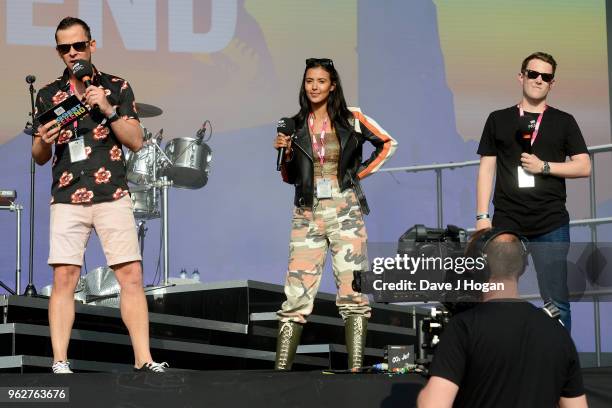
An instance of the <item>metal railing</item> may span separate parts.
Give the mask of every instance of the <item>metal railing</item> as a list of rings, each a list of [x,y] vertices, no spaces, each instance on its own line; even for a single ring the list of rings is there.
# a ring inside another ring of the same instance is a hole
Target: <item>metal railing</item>
[[[9,205],[1,205],[0,210],[6,210],[16,213],[16,236],[15,240],[16,246],[16,260],[15,283],[15,293],[20,295],[21,291],[21,215],[23,208],[22,206],[14,202]]]
[[[378,172],[398,172],[415,173],[429,171],[434,171],[436,175],[436,204],[437,224],[438,228],[443,228],[444,219],[442,183],[444,170],[452,170],[460,168],[479,166],[480,160],[471,160],[462,162],[433,164],[391,168],[383,168]],[[599,225],[612,223],[612,217],[597,218],[596,199],[596,187],[595,154],[599,153],[612,151],[612,144],[607,144],[589,147],[588,150],[591,161],[592,170],[589,179],[589,188],[590,218],[569,221],[571,226],[589,226],[591,235],[591,242],[597,244],[597,226]],[[601,367],[601,329],[599,295],[612,294],[612,291],[598,291],[589,295],[593,298],[593,311],[596,361],[597,367]],[[531,299],[533,295],[526,296]]]

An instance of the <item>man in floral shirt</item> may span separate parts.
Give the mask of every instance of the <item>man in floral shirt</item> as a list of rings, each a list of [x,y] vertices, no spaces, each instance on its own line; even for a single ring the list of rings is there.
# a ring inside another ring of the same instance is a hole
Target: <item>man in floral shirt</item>
[[[54,359],[53,373],[70,373],[67,352],[74,315],[73,293],[79,278],[85,249],[92,227],[96,230],[109,264],[112,268],[121,287],[121,314],[130,334],[135,356],[135,370],[163,372],[166,365],[153,362],[149,346],[148,310],[143,288],[141,260],[131,202],[128,191],[122,145],[136,152],[142,147],[143,140],[132,91],[127,81],[99,71],[94,67],[90,86],[77,79],[71,71],[77,60],[91,61],[91,55],[96,51],[96,41],[92,40],[88,25],[78,18],[66,17],[59,24],[55,34],[57,53],[66,66],[63,76],[39,90],[36,102],[36,115],[45,112],[71,95],[76,95],[91,111],[79,120],[62,128],[53,127],[54,122],[34,124],[37,131],[31,154],[40,166],[52,159],[52,172],[53,178],[50,217],[50,253],[48,262],[53,268],[54,276],[52,293],[49,303],[49,322]]]

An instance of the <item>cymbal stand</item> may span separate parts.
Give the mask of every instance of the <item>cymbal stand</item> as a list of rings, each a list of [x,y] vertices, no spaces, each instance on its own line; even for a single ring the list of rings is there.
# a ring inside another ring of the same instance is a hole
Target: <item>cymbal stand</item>
[[[158,173],[157,171],[158,163],[157,154],[160,154],[160,168],[163,169],[173,164],[169,157],[165,153],[158,144],[161,140],[163,129],[161,129],[157,137],[153,138],[152,142],[154,146],[153,169],[154,188],[160,190],[161,199],[162,243],[163,265],[163,285],[169,285],[169,222],[168,199],[168,190],[174,183],[165,176],[157,177]],[[157,197],[157,191],[154,191],[155,197]]]
[[[174,183],[165,176],[163,176],[155,183],[161,190],[161,205],[162,227],[162,240],[163,262],[163,278],[164,276],[163,285],[169,285],[169,257],[168,222],[168,189]]]
[[[35,179],[36,167],[34,159],[30,153],[30,184],[29,217],[29,258],[28,283],[24,292],[25,296],[37,296],[37,291],[34,284],[33,272],[34,250],[34,233],[35,211]],[[26,130],[30,131],[32,145],[34,144],[36,129],[33,128],[35,108],[34,96],[35,92],[33,85],[36,77],[30,76],[26,77],[26,81],[29,85],[29,91],[31,106],[31,110],[30,114],[32,121],[30,128],[26,125]]]
[[[153,197],[154,203],[157,203],[162,183],[158,178],[158,167],[162,169],[173,164],[171,161],[159,145],[163,134],[163,129],[160,129],[157,135],[153,136],[146,128],[143,128],[143,133],[144,143],[147,145],[152,145],[155,147],[152,151],[152,165],[151,172],[153,181],[144,185],[146,187],[153,188]],[[141,256],[144,260],[144,243],[148,229],[146,226],[146,220],[140,220],[137,225],[138,233],[138,238]],[[161,164],[158,163],[158,155],[161,155]],[[164,246],[167,247],[167,242]]]

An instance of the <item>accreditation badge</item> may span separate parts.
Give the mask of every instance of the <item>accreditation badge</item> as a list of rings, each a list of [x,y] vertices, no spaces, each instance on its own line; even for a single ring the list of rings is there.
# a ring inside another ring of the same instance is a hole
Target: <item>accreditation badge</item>
[[[533,174],[527,172],[520,166],[517,167],[518,177],[518,187],[521,188],[531,188],[535,187],[535,178]]]
[[[326,178],[321,178],[316,180],[317,199],[325,199],[330,198],[332,197],[332,193],[331,180]]]
[[[87,155],[85,149],[84,141],[83,137],[80,137],[75,140],[69,142],[69,150],[71,163],[82,161],[87,159]]]

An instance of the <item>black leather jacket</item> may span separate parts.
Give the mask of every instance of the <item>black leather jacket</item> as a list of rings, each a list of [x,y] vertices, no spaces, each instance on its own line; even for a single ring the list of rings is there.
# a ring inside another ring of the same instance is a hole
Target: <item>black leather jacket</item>
[[[355,125],[351,129],[335,124],[335,129],[340,145],[340,154],[338,168],[338,179],[342,192],[348,188],[353,188],[359,201],[363,215],[369,213],[369,208],[360,184],[360,180],[378,170],[395,151],[397,142],[373,121],[358,110],[351,108],[355,117],[349,121]],[[294,204],[299,207],[312,207],[314,194],[314,171],[313,154],[311,137],[307,126],[305,122],[301,129],[297,130],[292,139],[292,152],[289,160],[283,162],[282,171],[283,180],[295,186]],[[362,164],[362,147],[365,140],[375,145],[375,150],[369,158]]]

